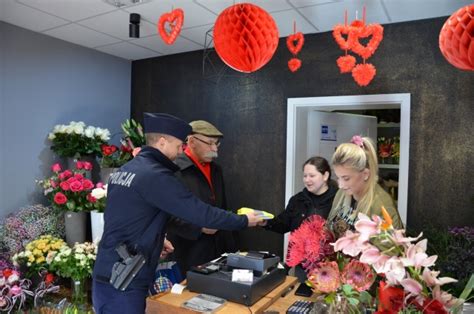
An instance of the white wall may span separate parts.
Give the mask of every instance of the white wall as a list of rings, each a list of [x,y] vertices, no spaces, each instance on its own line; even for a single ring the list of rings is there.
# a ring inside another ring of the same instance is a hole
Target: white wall
[[[41,179],[50,173],[49,168],[55,157],[50,149],[50,143],[47,139],[47,135],[55,124],[68,124],[71,120],[82,121],[89,125],[104,127],[115,133],[120,132],[120,123],[130,115],[131,65],[129,61],[26,30],[0,21],[0,33],[2,37],[0,47],[0,56],[3,61],[0,76],[0,218],[23,206],[44,200],[39,189],[35,183],[35,179]]]

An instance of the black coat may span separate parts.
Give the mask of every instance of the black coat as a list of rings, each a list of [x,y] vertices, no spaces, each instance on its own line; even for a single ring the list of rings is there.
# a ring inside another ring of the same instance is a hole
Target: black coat
[[[305,219],[309,216],[316,214],[326,219],[331,209],[332,203],[338,188],[331,182],[327,191],[320,195],[316,195],[312,194],[305,188],[300,192],[292,197],[291,197],[285,210],[278,215],[275,219],[269,221],[268,225],[264,228],[282,234],[293,231],[298,228]]]
[[[220,230],[213,235],[205,234],[201,232],[201,227],[186,222],[176,218],[173,218],[168,227],[167,239],[172,243],[175,249],[174,253],[174,257],[184,277],[191,266],[196,266],[208,262],[226,252],[235,252],[238,248],[236,242],[236,234],[224,230]],[[211,180],[213,185],[214,193],[211,189],[205,176],[189,157],[183,154],[177,158],[175,162],[181,170],[176,173],[177,178],[196,196],[204,202],[220,208],[226,208],[227,206],[222,168],[214,162],[210,162],[211,172]]]
[[[172,215],[187,221],[191,221],[197,225],[211,228],[229,230],[237,230],[245,228],[248,224],[248,219],[244,216],[239,216],[203,202],[197,198],[175,177],[174,172],[179,169],[175,164],[158,150],[147,146],[142,149],[139,155],[123,166],[109,178],[104,230],[103,236],[100,242],[96,261],[94,266],[93,279],[100,282],[107,283],[111,275],[112,266],[120,259],[115,249],[119,244],[124,243],[131,249],[141,253],[146,257],[146,263],[131,283],[129,288],[140,289],[148,289],[154,279],[155,271],[162,248],[167,223]]]

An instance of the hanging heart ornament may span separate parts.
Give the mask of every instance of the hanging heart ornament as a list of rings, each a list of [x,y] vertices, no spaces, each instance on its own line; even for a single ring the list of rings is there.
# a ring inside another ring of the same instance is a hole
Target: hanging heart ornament
[[[357,36],[352,47],[352,51],[360,56],[365,59],[367,59],[371,57],[377,49],[379,45],[383,38],[383,27],[378,24],[371,24],[355,29]],[[372,36],[368,42],[365,46],[360,43],[360,39],[368,38],[368,37]]]
[[[293,58],[288,61],[288,68],[289,68],[291,72],[295,72],[300,68],[302,63],[300,59],[294,58]]]
[[[302,33],[298,32],[296,33],[288,36],[287,39],[287,46],[289,50],[293,55],[297,55],[301,50],[304,44],[304,37]]]
[[[158,31],[161,37],[166,44],[171,45],[175,42],[180,33],[184,20],[184,11],[180,7],[170,12],[163,14],[160,18],[157,25]],[[167,23],[169,24],[170,32],[167,31],[165,27]]]

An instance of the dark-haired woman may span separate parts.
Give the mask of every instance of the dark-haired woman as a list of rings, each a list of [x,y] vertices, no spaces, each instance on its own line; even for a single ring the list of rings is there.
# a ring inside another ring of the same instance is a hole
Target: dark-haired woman
[[[305,187],[302,191],[291,197],[285,210],[274,219],[268,221],[264,228],[268,230],[283,234],[297,229],[305,219],[312,215],[319,215],[326,219],[330,211],[333,200],[338,189],[335,184],[331,180],[331,170],[328,161],[321,157],[316,156],[308,159],[303,165],[303,182]],[[303,270],[297,267],[296,274],[301,281],[306,280],[306,275]]]

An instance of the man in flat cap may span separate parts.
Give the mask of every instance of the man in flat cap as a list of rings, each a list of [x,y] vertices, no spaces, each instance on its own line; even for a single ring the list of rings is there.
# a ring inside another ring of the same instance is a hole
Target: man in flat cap
[[[202,227],[227,230],[239,230],[262,222],[255,214],[240,216],[205,203],[197,198],[175,177],[174,172],[180,169],[172,162],[182,151],[183,142],[192,130],[188,124],[179,118],[167,114],[153,113],[145,113],[144,118],[145,135],[147,144],[136,157],[122,167],[109,178],[104,230],[103,236],[100,242],[93,273],[93,304],[96,313],[144,313],[146,296],[153,282],[155,270],[163,247],[166,225],[172,215]]]
[[[218,151],[223,135],[215,126],[205,120],[197,120],[189,123],[192,128],[192,134],[188,136],[187,146],[183,153],[175,161],[181,170],[176,173],[177,177],[200,199],[208,204],[222,208],[227,208],[223,174],[220,166],[213,161],[218,155]],[[203,264],[212,260],[226,252],[232,252],[237,251],[236,236],[230,231],[203,228],[176,218],[170,223],[167,235],[174,247],[174,257],[183,276],[186,277],[186,273],[191,267]]]

